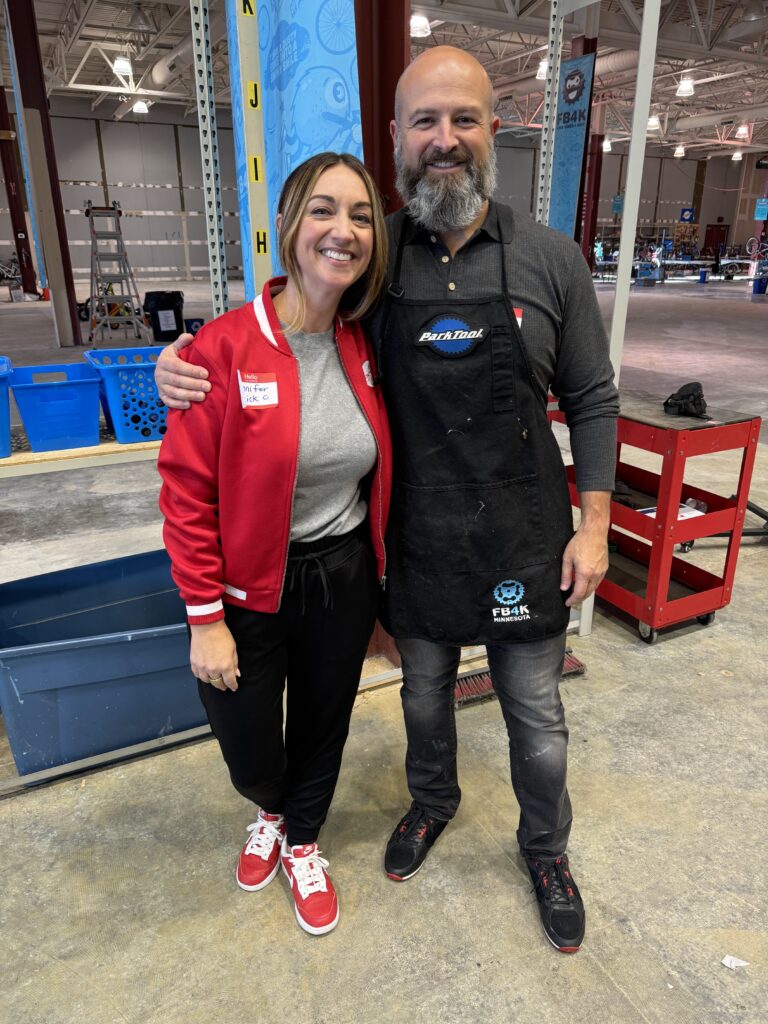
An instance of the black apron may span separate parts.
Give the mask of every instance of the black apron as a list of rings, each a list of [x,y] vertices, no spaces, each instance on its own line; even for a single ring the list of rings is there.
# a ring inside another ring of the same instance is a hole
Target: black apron
[[[563,461],[529,366],[523,338],[508,294],[504,242],[514,236],[512,211],[499,208],[501,271],[497,287],[490,281],[488,297],[469,301],[457,299],[425,300],[409,293],[401,277],[407,217],[401,228],[392,283],[387,290],[378,345],[382,381],[393,435],[394,485],[387,538],[389,566],[381,620],[393,636],[451,643],[525,642],[556,635],[565,629],[570,615],[559,587],[562,553],[574,530]]]

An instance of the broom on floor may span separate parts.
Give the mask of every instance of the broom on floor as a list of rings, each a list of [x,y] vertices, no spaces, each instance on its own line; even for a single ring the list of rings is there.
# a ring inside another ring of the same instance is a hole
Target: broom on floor
[[[454,692],[454,704],[457,709],[470,705],[494,699],[496,695],[493,689],[490,673],[487,668],[470,670],[460,673],[457,677]],[[562,679],[585,674],[586,666],[573,653],[571,648],[566,648],[562,674]]]

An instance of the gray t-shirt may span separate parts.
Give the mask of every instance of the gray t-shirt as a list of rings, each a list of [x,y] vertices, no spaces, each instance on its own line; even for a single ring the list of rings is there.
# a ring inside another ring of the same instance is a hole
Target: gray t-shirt
[[[298,364],[301,414],[298,474],[294,498],[290,537],[292,541],[312,541],[349,532],[362,522],[367,512],[367,504],[361,496],[360,482],[375,465],[377,454],[375,439],[343,370],[332,330],[326,332],[285,334]]]

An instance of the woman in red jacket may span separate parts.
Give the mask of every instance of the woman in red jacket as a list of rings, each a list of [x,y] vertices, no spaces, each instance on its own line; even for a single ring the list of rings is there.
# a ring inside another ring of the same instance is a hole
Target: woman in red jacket
[[[279,256],[288,276],[269,281],[257,299],[206,324],[182,357],[206,368],[214,386],[205,402],[171,413],[159,458],[164,535],[174,575],[187,608],[191,637],[191,664],[208,717],[237,790],[260,807],[238,861],[236,877],[241,888],[254,892],[266,886],[282,867],[290,883],[299,925],[313,935],[330,931],[339,920],[338,900],[316,843],[335,789],[364,656],[375,619],[379,586],[385,575],[384,535],[391,482],[391,452],[386,416],[369,346],[358,322],[373,306],[386,272],[386,234],[376,187],[363,165],[351,155],[324,153],[305,161],[286,181],[278,207]],[[283,733],[283,691],[287,679],[287,716]]]

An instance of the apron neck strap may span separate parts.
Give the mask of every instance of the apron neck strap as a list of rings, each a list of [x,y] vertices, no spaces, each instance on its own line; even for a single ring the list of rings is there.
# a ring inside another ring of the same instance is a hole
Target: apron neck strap
[[[412,223],[406,211],[403,217],[397,241],[396,258],[393,274],[393,277],[388,289],[390,295],[398,298],[402,296],[404,291],[400,283],[401,270],[407,231]]]
[[[497,213],[501,248],[501,288],[502,294],[507,294],[508,280],[506,262],[506,245],[512,241],[515,231],[515,223],[514,214],[511,208],[505,205],[497,205],[495,208]]]

